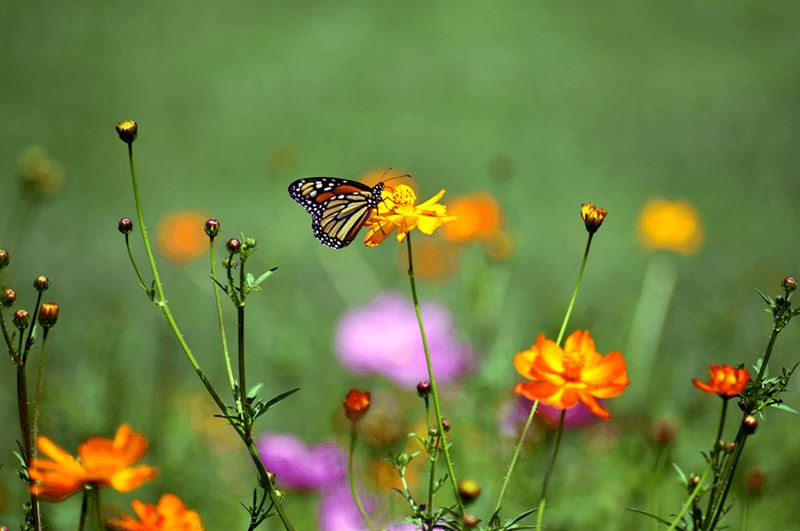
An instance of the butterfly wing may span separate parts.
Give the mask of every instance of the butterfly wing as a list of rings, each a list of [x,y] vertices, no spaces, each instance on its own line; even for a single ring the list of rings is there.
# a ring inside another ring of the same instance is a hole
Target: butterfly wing
[[[312,230],[316,238],[325,245],[337,249],[349,245],[369,218],[370,212],[380,200],[383,187],[381,182],[373,188],[357,181],[327,177],[311,177],[297,180],[289,186],[289,193],[292,198],[306,209],[312,216]]]

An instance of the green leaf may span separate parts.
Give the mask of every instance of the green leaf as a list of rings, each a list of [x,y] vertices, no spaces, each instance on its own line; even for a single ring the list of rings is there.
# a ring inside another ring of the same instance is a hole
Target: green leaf
[[[679,476],[681,481],[683,485],[688,487],[688,481],[686,476],[679,466],[675,463],[672,463],[672,465],[675,470]]]
[[[784,403],[775,403],[770,405],[770,407],[773,407],[777,409],[782,410],[795,415],[799,415],[800,417],[800,412],[797,411]]]
[[[254,286],[258,286],[263,282],[270,276],[279,268],[275,267],[267,271],[261,275],[254,281]]]
[[[534,513],[538,510],[538,507],[532,508],[521,513],[505,524],[503,528],[504,530],[519,529],[518,527],[512,527],[523,519],[530,515]]]
[[[773,304],[773,302],[771,298],[764,294],[761,290],[757,289],[756,290],[758,293],[767,304],[771,307]]]
[[[253,286],[255,281],[255,277],[250,273],[246,273],[246,286],[249,288]]]
[[[247,398],[252,399],[256,397],[263,387],[263,383],[259,383],[252,387],[251,387],[247,394]]]
[[[264,409],[265,411],[275,406],[281,401],[291,395],[300,390],[300,388],[298,387],[285,392],[280,394],[268,401],[265,405]]]

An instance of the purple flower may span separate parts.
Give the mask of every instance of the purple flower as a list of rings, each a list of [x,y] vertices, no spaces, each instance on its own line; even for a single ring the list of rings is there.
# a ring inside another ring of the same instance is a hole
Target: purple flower
[[[533,402],[524,396],[518,396],[509,413],[501,421],[501,430],[503,434],[512,437],[518,435],[517,426],[521,430],[528,418]],[[586,426],[595,422],[598,418],[589,408],[579,401],[576,405],[566,410],[564,425],[565,430],[576,429]],[[562,409],[544,404],[540,402],[537,408],[536,415],[544,419],[546,425],[557,428]]]
[[[348,311],[339,321],[335,341],[336,356],[344,367],[357,374],[379,374],[384,375],[403,387],[413,388],[419,381],[428,379],[427,366],[414,306],[402,296],[392,293],[386,293],[378,296],[368,304]],[[474,366],[474,356],[470,348],[456,338],[451,316],[443,306],[434,302],[421,303],[421,311],[429,345],[434,373],[439,384],[455,379]]]
[[[318,515],[320,531],[367,531],[368,529],[354,501],[347,481],[342,481],[322,492]],[[365,497],[359,493],[365,509],[369,514],[374,508],[376,503],[373,499]]]
[[[276,475],[278,484],[284,488],[295,490],[313,490],[322,489],[340,482],[346,477],[346,467],[347,457],[345,451],[335,443],[324,443],[309,447],[294,435],[286,434],[265,434],[258,439],[257,446],[261,457],[267,469]]]

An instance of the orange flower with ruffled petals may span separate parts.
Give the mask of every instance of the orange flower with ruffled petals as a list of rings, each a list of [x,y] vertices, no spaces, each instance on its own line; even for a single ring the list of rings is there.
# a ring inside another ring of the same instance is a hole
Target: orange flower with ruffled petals
[[[565,409],[572,407],[579,401],[585,404],[593,413],[606,420],[610,418],[610,414],[597,402],[596,398],[609,398],[617,396],[623,392],[628,385],[628,376],[625,360],[621,353],[613,352],[603,356],[595,351],[595,343],[588,331],[577,330],[568,337],[563,348],[542,334],[537,339],[536,343],[528,350],[518,353],[514,359],[514,366],[521,375],[534,381],[517,384],[515,392],[533,400],[537,400],[552,406]]]
[[[108,523],[115,529],[125,531],[203,531],[204,529],[201,518],[197,512],[188,510],[184,503],[176,496],[171,494],[163,494],[156,505],[146,504],[138,500],[132,502],[133,509],[139,519],[138,520],[128,515],[124,515],[121,520],[113,520]]]
[[[749,372],[744,368],[737,368],[727,365],[720,365],[712,364],[710,367],[710,379],[708,383],[704,383],[697,379],[692,380],[694,385],[706,393],[717,394],[723,397],[732,397],[741,393],[745,388],[750,378]]]
[[[380,202],[370,218],[365,224],[369,229],[364,242],[366,246],[376,246],[383,242],[396,229],[398,242],[403,242],[407,234],[413,230],[418,229],[425,234],[430,235],[445,223],[457,220],[456,216],[447,216],[446,206],[438,203],[446,192],[442,190],[432,198],[416,206],[416,194],[409,186],[401,184],[391,189],[384,189],[382,193],[383,201]]]
[[[65,451],[48,438],[41,435],[36,442],[40,452],[51,459],[32,459],[29,469],[30,478],[36,482],[30,488],[32,493],[38,497],[50,501],[60,501],[80,490],[88,483],[98,487],[110,486],[121,492],[129,492],[157,475],[157,469],[145,465],[134,467],[130,466],[141,459],[147,451],[148,441],[142,434],[133,431],[128,425],[124,424],[117,429],[114,439],[92,437],[79,446],[77,459]]]

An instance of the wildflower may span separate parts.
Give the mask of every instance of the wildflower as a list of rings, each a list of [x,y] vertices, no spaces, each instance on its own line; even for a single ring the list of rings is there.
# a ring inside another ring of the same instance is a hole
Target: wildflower
[[[418,395],[422,398],[426,397],[430,394],[432,387],[428,380],[423,380],[418,383],[416,388]]]
[[[157,242],[159,250],[164,257],[174,263],[183,263],[195,259],[204,254],[208,246],[208,240],[204,230],[205,223],[207,216],[193,210],[184,210],[171,213],[160,220],[157,230]]]
[[[59,314],[59,307],[56,303],[50,302],[45,302],[41,304],[38,318],[39,324],[45,328],[49,328],[55,325]]]
[[[591,201],[587,203],[582,203],[581,208],[581,217],[585,224],[586,229],[590,234],[594,234],[599,229],[607,215],[607,211],[604,209],[596,207]]]
[[[364,392],[353,389],[351,389],[343,402],[344,411],[346,415],[352,422],[356,422],[362,418],[366,413],[370,406],[371,396],[369,392]]]
[[[134,467],[130,466],[143,457],[146,452],[148,443],[143,435],[134,431],[128,425],[124,424],[117,429],[114,439],[93,437],[83,442],[78,449],[79,460],[70,455],[48,438],[40,435],[37,442],[39,450],[51,460],[38,458],[32,460],[29,469],[30,478],[36,482],[31,488],[31,492],[41,498],[51,501],[60,501],[80,490],[87,484],[101,487],[110,486],[121,492],[129,492],[156,476],[157,472],[155,468],[144,465]]]
[[[347,473],[346,468],[347,456],[344,450],[335,443],[323,443],[312,446],[308,446],[295,436],[288,434],[272,433],[258,437],[257,448],[267,469],[275,474],[277,482],[283,488],[300,491],[317,490],[327,488],[344,480]]]
[[[455,220],[454,216],[447,216],[445,205],[438,204],[446,190],[442,190],[432,198],[416,206],[416,193],[408,186],[400,183],[393,190],[385,189],[382,193],[383,199],[364,226],[370,227],[364,242],[366,246],[376,246],[383,242],[386,237],[396,230],[398,242],[403,242],[407,234],[413,230],[418,229],[425,234],[431,235],[440,227],[446,223]]]
[[[414,306],[401,295],[384,292],[366,305],[352,309],[340,318],[335,335],[335,350],[337,359],[345,368],[357,374],[382,374],[407,389],[414,389],[418,382],[429,378]],[[450,313],[442,306],[433,302],[422,302],[421,311],[425,323],[435,377],[440,385],[457,378],[474,366],[474,355],[469,346],[457,340]]]
[[[638,240],[646,247],[653,249],[665,249],[687,255],[696,253],[702,245],[703,237],[703,231],[698,212],[692,204],[686,201],[672,201],[656,198],[647,202],[640,212],[637,224]]]
[[[702,382],[697,379],[693,379],[692,382],[698,388],[707,393],[717,394],[724,397],[732,397],[741,393],[745,388],[750,378],[749,372],[744,368],[735,368],[728,365],[721,365],[712,364],[710,367],[710,379],[707,384]]]
[[[478,192],[454,199],[449,206],[449,212],[458,219],[443,227],[443,237],[448,241],[460,242],[489,239],[501,228],[503,221],[502,211],[497,201],[489,194],[485,192]]]
[[[172,494],[165,494],[160,497],[157,505],[145,504],[138,500],[132,502],[133,509],[139,519],[138,520],[128,515],[123,515],[121,520],[113,520],[109,523],[113,528],[123,531],[203,531],[204,529],[200,516],[197,512],[188,510],[184,503],[176,496]]]
[[[517,393],[531,400],[539,400],[544,403],[562,409],[569,409],[581,401],[596,415],[607,420],[611,416],[600,404],[596,398],[610,398],[620,395],[628,385],[628,375],[625,361],[621,353],[613,352],[603,356],[596,352],[594,341],[588,331],[583,332],[579,330],[571,334],[567,339],[563,349],[556,343],[546,338],[541,334],[531,349],[517,354],[514,359],[514,366],[520,374],[534,381],[518,384],[515,389]]]
[[[116,130],[121,140],[127,144],[132,144],[138,134],[138,124],[133,120],[128,119],[120,121],[116,125]]]
[[[534,402],[524,396],[516,396],[513,404],[504,411],[501,420],[501,430],[507,437],[514,437],[518,436],[526,422]],[[579,401],[575,406],[567,410],[564,417],[564,430],[576,430],[587,426],[595,422],[598,417],[586,406]],[[559,424],[562,409],[545,404],[540,402],[536,411],[536,415],[543,420],[545,428],[551,428]]]

